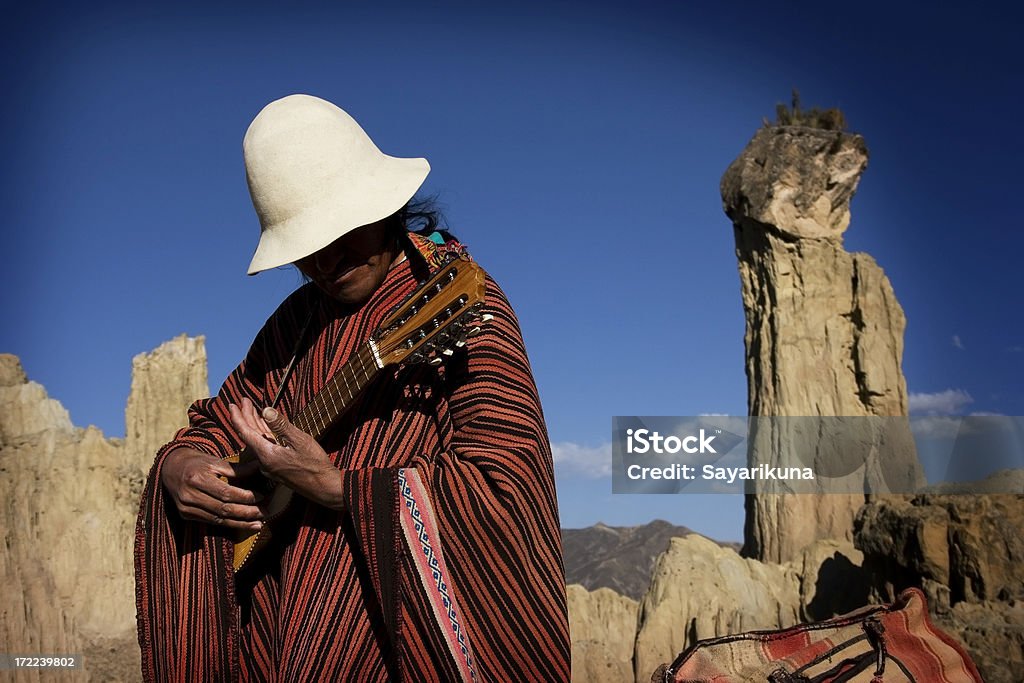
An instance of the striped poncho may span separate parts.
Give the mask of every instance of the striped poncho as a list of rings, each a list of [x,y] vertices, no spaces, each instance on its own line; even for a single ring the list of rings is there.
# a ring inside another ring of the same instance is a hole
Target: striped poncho
[[[159,451],[142,496],[135,550],[139,639],[145,680],[377,681],[382,680],[569,681],[569,639],[552,462],[542,413],[516,318],[499,287],[487,277],[485,312],[495,316],[444,367],[387,368],[321,440],[344,482],[348,506],[338,513],[296,497],[272,544],[235,577],[230,537],[223,528],[181,520],[159,481],[164,455],[182,445],[222,457],[242,448],[228,420],[228,405],[248,396],[258,406],[267,405],[276,392],[304,323],[312,318],[291,377],[287,380],[278,408],[292,416],[308,402],[436,262],[437,250],[424,238],[410,234],[416,257],[394,266],[369,301],[356,311],[343,309],[310,283],[294,292],[267,321],[241,365],[227,379],[217,396],[196,402],[189,410],[190,425]]]

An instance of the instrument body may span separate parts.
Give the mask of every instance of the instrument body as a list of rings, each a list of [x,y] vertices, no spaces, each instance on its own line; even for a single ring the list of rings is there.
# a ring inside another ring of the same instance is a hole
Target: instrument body
[[[385,367],[422,362],[437,366],[480,330],[479,323],[486,322],[491,316],[482,313],[485,287],[485,273],[477,264],[464,258],[451,258],[392,312],[373,335],[353,353],[347,362],[297,414],[288,417],[292,424],[319,440]],[[236,531],[234,539],[234,567],[237,572],[247,566],[253,556],[271,540],[273,523],[287,511],[294,492],[286,486],[263,479],[265,498],[263,505],[265,516],[263,527],[258,532]],[[247,449],[225,458],[228,462],[247,462],[255,458]]]

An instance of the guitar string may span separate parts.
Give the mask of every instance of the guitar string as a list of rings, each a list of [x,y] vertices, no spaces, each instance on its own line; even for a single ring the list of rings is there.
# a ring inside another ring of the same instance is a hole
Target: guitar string
[[[336,416],[341,414],[379,370],[373,358],[370,346],[366,343],[357,348],[352,357],[309,403],[296,419],[297,427],[301,421],[304,430],[317,436],[323,434]],[[334,411],[329,410],[327,404],[329,399]],[[367,363],[374,368],[372,374]],[[363,378],[358,377],[361,370]],[[341,391],[347,392],[347,398]]]
[[[324,432],[336,416],[343,412],[350,401],[354,399],[373,376],[366,368],[366,356],[369,351],[369,344],[364,344],[359,347],[353,356],[310,402],[297,419],[308,425],[306,431],[318,436]],[[366,380],[361,381],[356,370],[356,362],[362,370]],[[329,399],[334,409],[331,413],[326,406]],[[348,392],[347,400],[342,391]]]
[[[296,425],[310,433],[316,430],[316,437],[324,433],[333,420],[330,416],[338,417],[346,408],[348,403],[353,400],[379,370],[372,356],[368,359],[363,357],[372,353],[369,344],[361,344],[350,361],[357,361],[364,376],[360,381],[354,362],[347,362],[341,369],[309,403],[296,418]],[[372,375],[366,365],[367,359],[371,362],[374,371]],[[348,395],[347,400],[341,392],[343,383]],[[333,412],[328,411],[327,400],[331,401]],[[452,284],[444,281],[443,285]],[[340,410],[338,404],[339,400],[341,404]]]

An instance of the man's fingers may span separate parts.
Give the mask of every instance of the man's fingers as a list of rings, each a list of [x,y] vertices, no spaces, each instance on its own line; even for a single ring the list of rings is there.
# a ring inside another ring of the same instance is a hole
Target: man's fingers
[[[231,478],[243,478],[251,476],[257,473],[259,469],[259,461],[256,459],[241,463],[230,462],[226,460],[217,459],[210,463],[209,467],[211,471],[220,476]]]
[[[239,432],[239,436],[248,444],[249,440],[248,433],[254,431],[244,411],[237,405],[232,403],[228,405],[229,415],[229,419],[233,427]]]
[[[250,421],[251,427],[269,440],[274,440],[274,436],[269,426],[260,415],[253,403],[246,398],[244,401],[244,409]]]
[[[254,531],[259,529],[264,515],[258,504],[266,497],[253,491],[231,485],[217,476],[232,477],[249,475],[258,468],[259,462],[241,463],[229,463],[207,453],[192,449],[180,449],[168,456],[162,475],[162,482],[175,503],[176,507],[182,518],[239,529]]]
[[[214,458],[210,455],[209,467],[211,471],[220,476],[230,478],[244,478],[249,477],[257,473],[259,469],[259,460],[254,457],[249,457],[239,462],[234,462],[226,459]]]
[[[271,407],[263,408],[261,416],[272,432],[280,444],[286,446],[294,446],[299,443],[309,435],[292,425],[283,414]]]
[[[266,453],[265,448],[273,443],[267,439],[269,434],[264,434],[262,426],[253,424],[254,418],[237,405],[229,404],[229,417],[232,424],[241,439],[253,452],[258,457]]]
[[[261,502],[265,499],[264,495],[248,489],[228,485],[222,489],[218,499],[225,502],[250,505],[254,505]]]
[[[189,506],[179,510],[182,517],[191,520],[205,522],[212,525],[255,532],[262,528],[262,522],[220,518],[206,511],[199,508]]]
[[[262,496],[250,490],[234,486],[217,477],[198,473],[188,477],[186,482],[195,491],[197,496],[203,494],[218,502],[241,503],[253,504],[262,500]],[[224,468],[218,468],[225,476],[232,477],[236,476],[234,469],[230,467],[233,463],[222,463],[229,466],[224,472]],[[246,469],[255,472],[255,468],[246,463]],[[253,463],[257,468],[259,463]],[[181,495],[186,496],[187,491]]]
[[[201,491],[197,491],[183,498],[184,506],[205,513],[204,521],[211,521],[220,520],[224,521],[257,522],[263,519],[264,515],[258,506],[250,504],[245,504],[226,502]]]
[[[247,397],[243,397],[241,401],[238,405],[240,415],[249,429],[261,435],[265,438],[270,440],[274,440],[273,434],[269,427],[260,415],[255,404]]]
[[[260,463],[258,459],[254,459],[243,463],[235,463],[225,462],[231,469],[233,473],[225,475],[234,478],[243,478],[250,477],[256,474],[259,470]]]

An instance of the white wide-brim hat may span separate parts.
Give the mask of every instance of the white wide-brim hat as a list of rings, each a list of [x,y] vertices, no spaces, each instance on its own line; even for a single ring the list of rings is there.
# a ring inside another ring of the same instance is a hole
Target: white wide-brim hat
[[[261,225],[261,236],[248,270],[250,275],[296,261],[315,252],[355,229],[387,217],[402,208],[421,186],[431,168],[425,158],[394,158],[382,153],[354,119],[334,104],[313,96],[296,94],[271,102],[256,117],[248,128],[242,145],[250,194]]]

